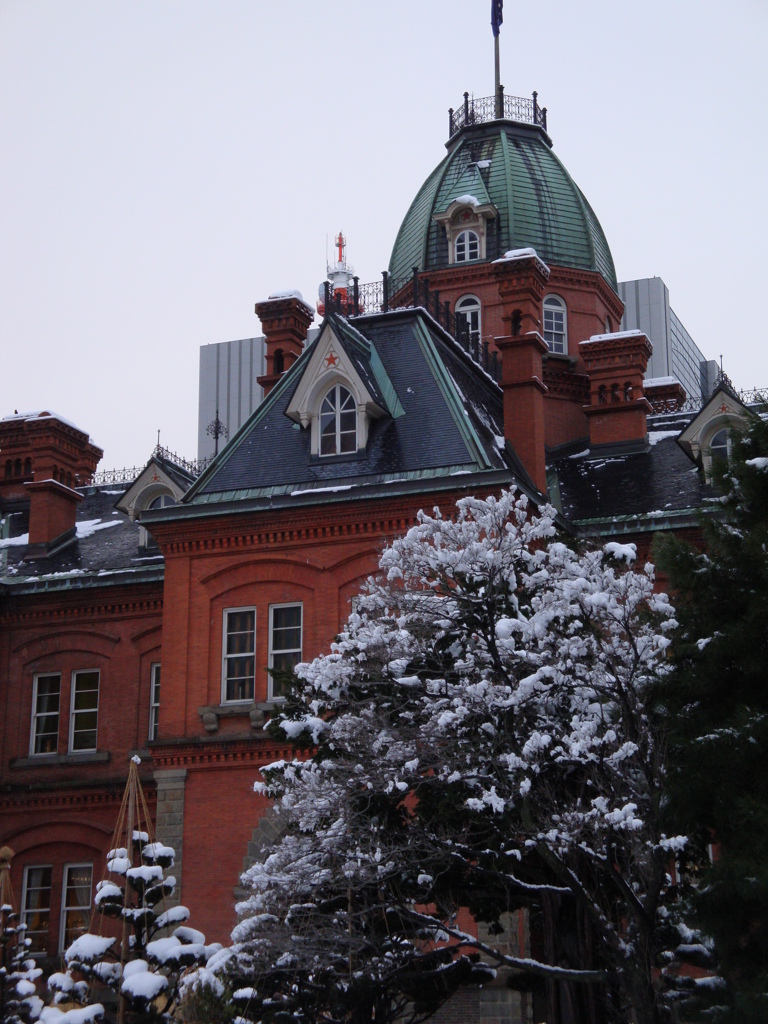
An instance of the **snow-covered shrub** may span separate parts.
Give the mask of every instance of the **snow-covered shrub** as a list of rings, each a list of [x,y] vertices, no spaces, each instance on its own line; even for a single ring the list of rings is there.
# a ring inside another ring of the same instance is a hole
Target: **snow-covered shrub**
[[[93,1001],[101,986],[113,990],[138,1020],[171,1019],[178,1006],[187,969],[203,968],[210,957],[222,949],[220,944],[206,945],[204,934],[185,925],[190,913],[186,907],[165,905],[175,888],[175,878],[164,874],[174,863],[174,849],[159,843],[151,843],[146,832],[133,829],[131,847],[116,847],[107,854],[107,867],[111,877],[98,883],[94,900],[97,915],[122,921],[128,928],[126,949],[115,936],[86,933],[74,940],[65,952],[66,972],[54,974],[48,979],[48,987],[54,994],[53,1005],[44,1011],[44,1024],[87,1024],[110,1017],[102,1003]],[[77,1003],[81,1006],[61,1011],[57,1005]],[[160,933],[171,928],[173,932],[166,937]]]
[[[36,982],[42,973],[34,959],[28,956],[27,949],[29,942],[25,937],[25,926],[19,923],[19,919],[11,904],[3,903],[0,908],[0,1024],[25,1024],[37,1020],[43,1007],[43,1002],[36,993]]]

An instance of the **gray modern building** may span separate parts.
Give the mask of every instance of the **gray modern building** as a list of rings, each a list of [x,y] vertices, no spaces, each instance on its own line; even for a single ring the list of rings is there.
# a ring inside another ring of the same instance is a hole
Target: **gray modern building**
[[[618,283],[619,295],[626,306],[620,330],[641,329],[652,342],[653,350],[645,379],[673,377],[681,383],[689,399],[706,399],[713,391],[718,369],[716,361],[706,359],[670,305],[668,288],[660,277],[655,277]]]
[[[215,453],[215,440],[212,427],[217,415],[228,433],[219,439],[219,451],[235,434],[261,402],[264,393],[256,379],[265,373],[265,338],[258,337],[204,345],[200,349],[198,435],[198,460],[207,459]],[[308,345],[317,334],[317,327],[309,331]]]

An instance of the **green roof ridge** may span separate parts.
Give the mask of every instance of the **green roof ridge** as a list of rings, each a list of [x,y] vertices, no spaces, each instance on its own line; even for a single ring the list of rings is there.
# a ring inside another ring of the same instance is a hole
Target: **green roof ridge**
[[[465,444],[475,463],[487,469],[492,467],[462,402],[458,396],[456,384],[437,353],[435,344],[421,317],[416,317],[414,325],[417,338],[430,368]]]

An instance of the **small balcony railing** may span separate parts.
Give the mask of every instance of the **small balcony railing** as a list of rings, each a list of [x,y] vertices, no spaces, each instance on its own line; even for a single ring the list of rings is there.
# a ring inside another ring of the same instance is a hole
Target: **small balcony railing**
[[[503,119],[526,124],[538,125],[547,131],[547,110],[539,106],[537,100],[538,93],[534,91],[531,98],[504,95],[502,86],[497,97],[493,96],[480,98],[476,98],[465,91],[463,104],[458,108],[449,110],[449,139],[467,126],[477,125]]]

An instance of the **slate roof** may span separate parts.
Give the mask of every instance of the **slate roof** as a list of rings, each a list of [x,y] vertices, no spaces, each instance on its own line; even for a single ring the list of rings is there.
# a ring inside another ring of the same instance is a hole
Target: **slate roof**
[[[258,504],[295,503],[297,499],[339,500],[342,489],[348,499],[369,496],[373,487],[386,486],[386,494],[396,493],[398,484],[409,485],[427,480],[453,486],[452,476],[500,475],[509,483],[515,478],[529,488],[528,478],[510,448],[497,440],[503,435],[501,390],[422,309],[408,309],[356,318],[353,325],[333,313],[326,320],[367,384],[377,389],[383,408],[399,407],[397,413],[370,421],[368,443],[364,453],[324,459],[310,454],[310,429],[302,429],[285,414],[289,403],[318,342],[313,343],[183,499],[179,507],[148,512],[147,519],[170,519],[201,511],[201,507],[250,500]],[[392,394],[385,394],[387,382]]]
[[[27,545],[11,544],[0,540],[0,593],[21,593],[66,588],[80,588],[121,583],[144,582],[162,579],[164,562],[161,556],[139,548],[139,524],[113,507],[124,490],[114,487],[78,489],[84,498],[77,508],[78,539],[51,557],[27,562],[23,560]],[[10,538],[18,538],[28,532],[28,510],[10,514]]]
[[[689,413],[648,417],[648,447],[644,450],[621,455],[596,456],[587,448],[552,458],[548,467],[549,478],[555,485],[550,494],[565,517],[584,532],[619,533],[640,529],[649,530],[698,522],[701,512],[715,497],[713,490],[704,482],[703,475],[675,440],[693,417]]]
[[[444,229],[431,219],[446,209],[452,200],[469,190],[473,174],[480,176],[490,200],[500,213],[497,222],[488,222],[487,259],[495,259],[512,249],[533,247],[545,263],[600,272],[615,292],[618,287],[613,259],[602,228],[587,200],[552,150],[550,140],[540,127],[498,120],[465,129],[448,144],[449,152],[418,192],[399,229],[390,260],[389,272],[398,281],[409,276],[413,265],[425,270],[448,264]],[[490,161],[490,167],[477,169],[477,161]]]

